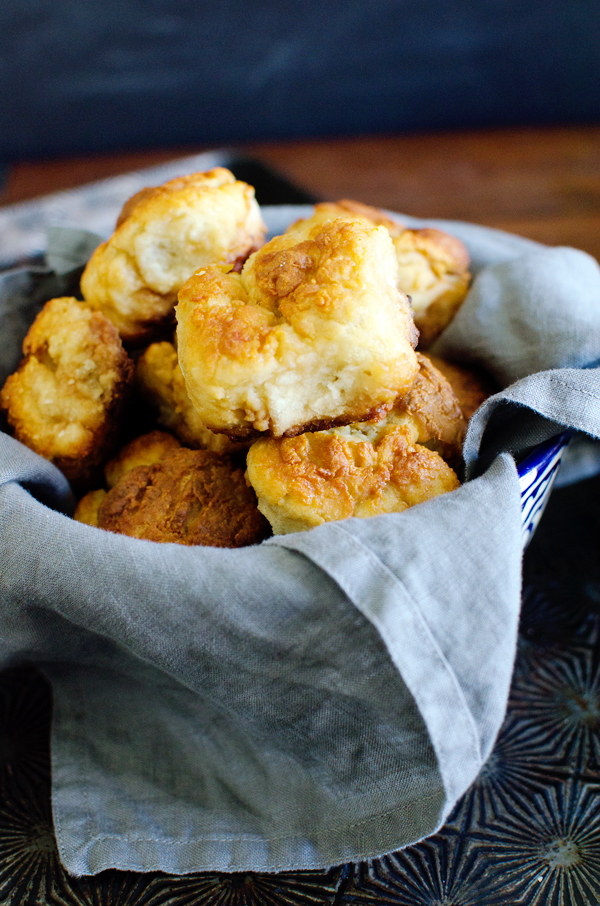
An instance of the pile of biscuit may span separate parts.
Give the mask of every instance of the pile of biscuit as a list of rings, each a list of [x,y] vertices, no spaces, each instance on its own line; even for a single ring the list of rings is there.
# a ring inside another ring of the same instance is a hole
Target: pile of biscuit
[[[0,391],[0,406],[15,437],[61,469],[80,498],[73,518],[105,530],[154,541],[236,547],[257,543],[272,534],[305,530],[329,521],[397,512],[460,486],[456,471],[468,419],[489,392],[484,380],[461,367],[434,359],[423,352],[452,318],[466,295],[470,280],[468,252],[457,239],[434,229],[406,229],[377,210],[351,201],[317,204],[312,215],[265,243],[266,229],[252,188],[221,167],[141,191],[126,203],[112,237],[95,251],[81,278],[82,300],[61,297],[47,302],[25,337],[22,362]]]

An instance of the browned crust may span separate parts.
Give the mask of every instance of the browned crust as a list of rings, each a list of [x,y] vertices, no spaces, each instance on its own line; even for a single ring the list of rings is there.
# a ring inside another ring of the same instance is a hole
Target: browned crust
[[[235,468],[229,458],[209,451],[181,448],[168,453],[159,463],[138,466],[127,472],[102,500],[98,510],[98,526],[106,530],[156,542],[233,548],[258,543],[270,535],[269,523],[258,511],[254,491],[247,485],[242,468]]]
[[[32,424],[25,418],[15,415],[11,401],[13,388],[18,388],[21,378],[32,358],[44,363],[48,358],[48,348],[49,336],[37,328],[44,309],[30,329],[23,343],[24,356],[16,372],[8,378],[0,394],[0,408],[6,412],[6,418],[15,438],[56,465],[73,485],[76,490],[87,489],[97,477],[100,465],[114,448],[117,440],[121,413],[129,395],[134,373],[134,365],[122,346],[117,329],[101,312],[92,312],[88,324],[89,330],[99,347],[108,347],[112,349],[114,357],[111,365],[119,376],[111,388],[110,401],[104,409],[104,419],[95,429],[91,429],[87,441],[79,443],[71,455],[60,455],[42,441]]]
[[[413,418],[419,431],[419,443],[424,444],[440,453],[444,459],[456,462],[460,460],[467,425],[455,393],[450,383],[441,371],[437,369],[429,358],[418,351],[419,372],[412,388],[405,396],[397,400],[394,408],[403,409]]]
[[[377,422],[384,418],[391,408],[393,404],[384,404],[379,406],[373,407],[364,414],[343,415],[333,419],[326,419],[316,420],[305,425],[295,426],[287,430],[283,435],[285,437],[293,437],[306,432],[312,433],[325,430],[336,427],[343,427],[361,421],[368,421]]]
[[[263,243],[259,244],[261,245],[256,244],[250,247],[248,251],[242,254],[239,254],[232,258],[228,258],[226,263],[231,265],[231,270],[235,273],[241,273],[244,265],[250,256],[261,248]]]
[[[314,433],[336,427],[343,427],[361,421],[381,421],[392,407],[393,403],[386,403],[363,411],[341,415],[333,419],[319,419],[306,424],[293,426],[284,432],[280,437],[294,437],[303,433]],[[239,429],[223,428],[211,428],[210,430],[217,434],[226,434],[233,441],[241,442],[258,439],[262,437],[276,436],[273,432],[273,426],[271,425],[267,431],[258,431],[251,426]]]
[[[192,185],[197,181],[198,177],[210,177],[220,171],[225,172],[224,168],[217,167],[203,173],[194,173],[174,178],[160,185],[151,187],[144,187],[128,199],[123,206],[117,220],[115,229],[118,229],[134,212],[139,206],[152,199],[162,196],[167,197],[173,194],[184,190],[187,186]]]
[[[172,337],[176,324],[174,309],[173,311],[164,316],[159,316],[138,321],[136,330],[123,331],[122,340],[126,348],[135,354],[144,349],[153,342],[158,342],[166,338]]]
[[[494,384],[492,380],[481,368],[471,365],[456,364],[427,353],[427,357],[431,362],[445,377],[452,386],[464,417],[468,421],[483,402],[490,396],[497,392],[498,388]]]
[[[89,487],[97,478],[99,470],[104,460],[114,449],[118,440],[119,424],[119,416],[127,399],[127,392],[129,381],[120,381],[107,414],[106,427],[103,434],[97,434],[95,440],[90,442],[84,454],[80,457],[55,457],[52,461],[60,469],[76,490]]]
[[[252,187],[238,179],[226,168],[216,167],[206,172],[187,174],[155,187],[144,187],[123,205],[113,235],[96,249],[82,274],[81,289],[89,304],[105,313],[117,326],[124,340],[135,347],[159,339],[173,324],[177,292],[187,277],[203,263],[219,261],[239,272],[250,254],[263,244],[266,228],[262,222]],[[228,202],[235,207],[235,223],[229,223],[225,230],[209,230],[206,241],[196,242],[191,224],[195,217],[206,217],[215,227]],[[160,237],[153,234],[152,226],[159,226]],[[165,243],[169,253],[160,259]],[[179,212],[186,213],[178,228]],[[220,198],[213,210],[211,203]]]
[[[120,376],[113,386],[109,405],[105,410],[103,429],[91,439],[86,453],[75,458],[58,459],[54,462],[75,486],[86,485],[94,478],[100,465],[115,447],[120,426],[120,417],[129,395],[134,375],[134,364],[121,345],[118,332],[112,323],[100,312],[93,312],[90,321],[90,330],[100,344],[115,344],[118,348],[116,365]]]
[[[385,512],[398,512],[432,497],[455,489],[460,485],[457,476],[438,454],[411,442],[411,431],[403,426],[390,426],[376,443],[331,432],[319,432],[291,438],[261,440],[251,447],[248,456],[248,478],[256,489],[260,506],[271,521],[276,533],[308,529],[317,524],[355,516],[363,518]]]
[[[116,485],[126,472],[140,465],[152,465],[162,460],[166,454],[181,447],[179,441],[169,433],[156,429],[135,438],[118,451],[116,455],[104,465],[104,474],[107,486],[111,488]]]

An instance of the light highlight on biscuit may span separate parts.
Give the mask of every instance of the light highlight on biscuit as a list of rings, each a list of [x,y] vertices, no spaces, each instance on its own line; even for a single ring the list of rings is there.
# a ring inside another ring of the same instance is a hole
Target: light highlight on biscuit
[[[399,265],[400,288],[410,296],[416,325],[420,333],[419,347],[425,350],[450,322],[466,296],[470,283],[469,256],[465,247],[457,238],[436,229],[425,228],[404,231],[393,239]]]

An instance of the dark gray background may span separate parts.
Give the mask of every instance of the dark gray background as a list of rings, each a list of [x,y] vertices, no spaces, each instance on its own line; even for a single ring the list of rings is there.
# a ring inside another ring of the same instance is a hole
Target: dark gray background
[[[0,159],[179,144],[217,143],[247,140],[531,123],[590,122],[600,119],[600,3],[596,0],[437,0],[222,0],[2,0],[0,7]]]

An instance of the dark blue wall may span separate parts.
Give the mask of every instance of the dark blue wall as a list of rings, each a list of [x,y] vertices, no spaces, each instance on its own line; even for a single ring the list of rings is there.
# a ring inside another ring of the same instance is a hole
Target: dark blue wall
[[[177,144],[196,144],[274,138],[530,123],[589,122],[600,120],[600,0],[371,0],[225,0],[211,3],[187,0],[0,0],[0,158]]]

